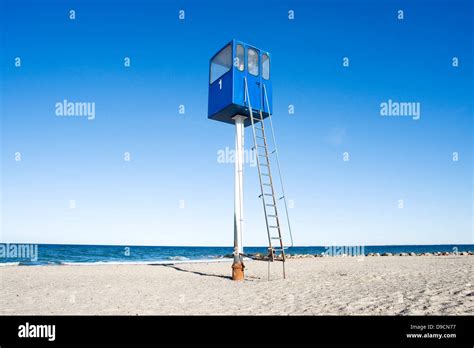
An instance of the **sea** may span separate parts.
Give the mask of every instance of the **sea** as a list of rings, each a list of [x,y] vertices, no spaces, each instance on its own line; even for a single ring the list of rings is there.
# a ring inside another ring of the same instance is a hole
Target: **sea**
[[[233,251],[232,247],[202,247],[170,246],[82,245],[32,244],[0,243],[0,266],[15,265],[33,266],[38,265],[79,265],[122,264],[159,264],[193,262],[221,261],[229,258]],[[372,253],[422,253],[451,252],[474,251],[474,244],[445,244],[441,245],[396,245],[355,247],[365,255]],[[313,246],[295,246],[285,250],[287,254],[329,254],[335,247]],[[267,247],[248,247],[244,249],[244,254],[267,253]]]

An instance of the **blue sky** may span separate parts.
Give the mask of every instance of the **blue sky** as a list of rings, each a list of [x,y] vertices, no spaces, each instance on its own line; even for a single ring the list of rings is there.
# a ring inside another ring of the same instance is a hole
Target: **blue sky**
[[[219,2],[215,1],[1,1],[1,87],[2,242],[164,245],[231,245],[233,236],[233,164],[217,163],[217,151],[234,146],[234,127],[207,119],[208,58],[234,37],[271,52],[275,127],[288,199],[295,203],[290,212],[296,245],[347,245],[473,243],[473,138],[473,4],[469,1],[279,1],[270,6],[262,1]],[[245,167],[245,210],[244,245],[266,245],[266,233],[258,193],[257,168]],[[56,117],[55,104],[63,99],[96,103],[96,119]],[[380,103],[390,100],[421,103],[421,118],[380,117]],[[251,130],[246,128],[246,145],[251,144]],[[124,57],[131,57],[131,67],[123,67]],[[342,67],[342,57],[349,57],[350,67]],[[177,19],[180,9],[185,9],[185,21]],[[123,160],[124,151],[132,154],[130,163]],[[76,10],[76,20],[68,19],[70,9]],[[397,10],[404,10],[404,20],[397,20]],[[452,57],[459,57],[459,67],[452,67]],[[295,20],[288,20],[288,10],[294,10]],[[178,114],[179,105],[185,105],[185,115]],[[290,103],[295,109],[295,115],[287,114]],[[21,67],[15,67],[15,57],[21,57]],[[350,160],[343,162],[343,153],[348,151]],[[453,152],[459,153],[459,161],[452,161]],[[21,152],[21,161],[15,161],[15,152]]]

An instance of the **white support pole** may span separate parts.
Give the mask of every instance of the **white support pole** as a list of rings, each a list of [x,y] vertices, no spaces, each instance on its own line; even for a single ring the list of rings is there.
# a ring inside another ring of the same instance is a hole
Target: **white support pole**
[[[241,258],[243,251],[242,234],[243,236],[243,177],[244,155],[244,121],[246,117],[238,115],[233,118],[235,121],[235,175],[234,198],[234,251],[233,274],[233,280],[239,280],[243,279],[243,266]]]

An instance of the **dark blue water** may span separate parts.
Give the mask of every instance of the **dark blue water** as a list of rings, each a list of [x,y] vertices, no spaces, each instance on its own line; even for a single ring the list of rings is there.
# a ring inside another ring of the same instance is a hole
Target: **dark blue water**
[[[16,255],[12,254],[14,247],[21,244],[0,244],[0,265],[14,264],[29,265],[89,264],[114,263],[155,263],[178,262],[193,260],[218,260],[232,253],[232,248],[228,247],[176,247],[168,246],[164,247],[152,246],[113,246],[91,245],[58,245],[42,244],[36,245],[37,252],[30,248],[30,254]],[[374,253],[397,253],[406,252],[425,253],[463,251],[474,251],[474,244],[461,244],[457,245],[429,245],[363,246],[363,254]],[[286,250],[287,254],[320,254],[328,251],[326,247],[315,246],[313,247],[293,247]],[[248,247],[244,250],[246,254],[256,253],[266,254],[266,247]],[[18,257],[24,255],[28,257]]]

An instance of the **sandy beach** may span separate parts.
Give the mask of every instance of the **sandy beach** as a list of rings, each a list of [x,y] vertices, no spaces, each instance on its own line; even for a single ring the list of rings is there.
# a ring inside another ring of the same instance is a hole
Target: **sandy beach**
[[[229,279],[231,265],[229,262],[164,265],[16,266],[0,266],[0,315],[26,314],[41,315],[58,314],[119,314],[134,315],[138,314],[193,315],[203,314],[238,315],[252,314],[303,315],[402,315],[428,314],[454,315],[474,313],[473,270],[474,256],[436,256],[337,257],[291,259],[287,261],[287,280],[282,279],[281,262],[271,263],[271,280],[267,279],[268,263],[261,261],[246,261],[246,281],[234,282]]]

